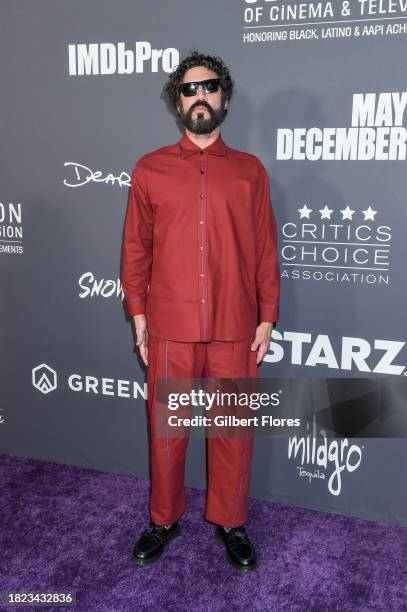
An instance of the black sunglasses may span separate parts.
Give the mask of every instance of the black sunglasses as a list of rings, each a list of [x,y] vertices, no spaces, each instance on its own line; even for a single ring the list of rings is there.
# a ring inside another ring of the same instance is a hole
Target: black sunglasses
[[[179,85],[180,90],[184,96],[189,97],[196,95],[198,91],[199,84],[201,84],[206,94],[213,93],[217,92],[220,84],[220,78],[213,78],[205,80],[193,82],[183,83]]]

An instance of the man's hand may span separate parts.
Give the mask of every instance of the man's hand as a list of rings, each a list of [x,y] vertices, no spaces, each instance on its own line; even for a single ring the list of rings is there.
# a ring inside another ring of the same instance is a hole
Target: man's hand
[[[140,354],[146,366],[148,365],[148,334],[146,317],[143,313],[139,315],[134,315],[133,318],[135,327],[136,335],[136,346],[139,346]]]
[[[257,358],[257,365],[261,362],[268,351],[273,327],[273,323],[261,322],[256,329],[256,333],[255,338],[251,346],[251,351],[258,351]]]

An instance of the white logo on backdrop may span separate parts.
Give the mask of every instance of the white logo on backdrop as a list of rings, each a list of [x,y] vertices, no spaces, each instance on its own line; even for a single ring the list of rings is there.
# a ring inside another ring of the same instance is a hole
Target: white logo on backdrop
[[[57,375],[56,371],[50,368],[47,364],[43,363],[32,369],[32,382],[33,386],[43,394],[47,394],[53,391],[57,388]]]
[[[325,430],[320,429],[319,434],[321,438],[317,439],[315,416],[313,416],[312,434],[299,438],[295,435],[290,437],[288,443],[288,459],[300,459],[300,463],[297,467],[299,477],[307,479],[310,483],[315,479],[328,479],[327,483],[328,491],[333,495],[337,496],[341,493],[342,485],[342,475],[343,471],[350,473],[356,470],[361,464],[363,447],[355,444],[349,445],[348,438],[328,440]],[[332,471],[328,477],[326,472],[332,466]],[[310,424],[307,420],[307,430]]]
[[[107,173],[104,177],[102,172],[98,170],[97,171],[93,171],[88,167],[77,162],[65,162],[64,167],[68,166],[72,168],[72,174],[70,179],[64,179],[63,184],[68,187],[80,187],[91,182],[101,183],[113,185],[117,185],[121,187],[125,186],[130,187],[131,185],[131,178],[129,174],[123,171],[117,176],[111,173]]]
[[[369,206],[363,210],[355,210],[348,205],[340,210],[335,210],[326,204],[321,208],[305,203],[298,210],[299,219],[284,223],[281,228],[281,255],[280,262],[283,269],[281,277],[295,280],[320,281],[339,283],[374,285],[389,285],[390,255],[392,232],[391,226],[380,223],[380,213]]]
[[[126,42],[110,43],[68,44],[68,72],[70,76],[105,75],[143,73],[147,71],[154,73],[160,70],[167,73],[171,73],[179,63],[179,52],[176,48],[154,49],[148,41],[140,41],[135,43],[135,49],[126,48]]]
[[[283,3],[272,0],[245,0],[243,14],[244,27],[243,42],[248,43],[276,43],[287,40],[306,41],[322,39],[348,38],[367,39],[374,37],[398,35],[407,33],[407,25],[403,20],[405,19],[406,5],[403,0],[393,1],[360,0],[352,5],[349,1],[337,2],[315,2]]]
[[[101,279],[97,280],[91,271],[82,274],[78,281],[81,290],[79,293],[79,297],[83,299],[87,298],[100,297],[106,298],[113,297],[120,297],[122,301],[124,298],[124,293],[122,287],[121,281],[119,278],[115,280]]]
[[[87,393],[93,395],[99,395],[133,399],[147,399],[147,383],[145,382],[142,386],[136,381],[109,378],[105,377],[99,378],[95,376],[73,373],[68,376],[67,381],[67,386],[70,391]],[[43,363],[32,369],[32,383],[35,388],[43,394],[47,394],[53,391],[57,388],[57,372],[44,363]]]
[[[352,95],[351,127],[313,127],[277,128],[276,159],[280,160],[335,161],[348,160],[352,161],[369,160],[390,161],[407,159],[407,129],[404,124],[403,118],[407,104],[407,92],[356,93]]]
[[[22,254],[23,250],[22,241],[23,237],[22,214],[22,210],[21,203],[14,204],[10,202],[6,203],[0,202],[0,253],[13,254]]]
[[[269,351],[264,358],[265,362],[276,363],[288,358],[289,364],[310,367],[324,366],[329,369],[347,371],[353,371],[389,375],[406,375],[407,371],[405,365],[394,363],[407,343],[403,341],[376,339],[370,342],[364,338],[346,337],[336,337],[333,342],[328,335],[320,334],[313,336],[309,333],[285,331],[281,333],[274,328]]]

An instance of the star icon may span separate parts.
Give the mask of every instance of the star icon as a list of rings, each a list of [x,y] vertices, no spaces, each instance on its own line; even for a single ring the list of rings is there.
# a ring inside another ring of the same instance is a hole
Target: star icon
[[[343,220],[347,219],[352,220],[352,215],[353,215],[355,211],[350,209],[349,205],[347,205],[346,209],[344,209],[340,211],[342,214],[342,220]]]
[[[310,219],[310,214],[312,211],[312,209],[307,208],[306,204],[305,204],[302,209],[298,209],[298,210],[300,213],[300,218],[305,218]]]
[[[369,206],[367,210],[363,211],[362,211],[365,217],[364,219],[365,221],[370,220],[374,221],[374,217],[377,213],[377,211],[372,210],[371,206]]]
[[[331,219],[331,213],[334,211],[327,207],[327,205],[325,205],[325,207],[323,209],[319,209],[319,211],[321,214],[321,220],[324,219]]]

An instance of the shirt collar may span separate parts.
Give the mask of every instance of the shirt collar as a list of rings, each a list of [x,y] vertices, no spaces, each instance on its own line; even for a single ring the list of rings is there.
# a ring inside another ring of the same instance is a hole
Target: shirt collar
[[[184,157],[198,153],[202,150],[210,154],[221,155],[226,155],[226,146],[223,140],[220,131],[217,139],[210,145],[202,149],[197,145],[187,136],[186,129],[178,143],[179,147],[180,156]]]

